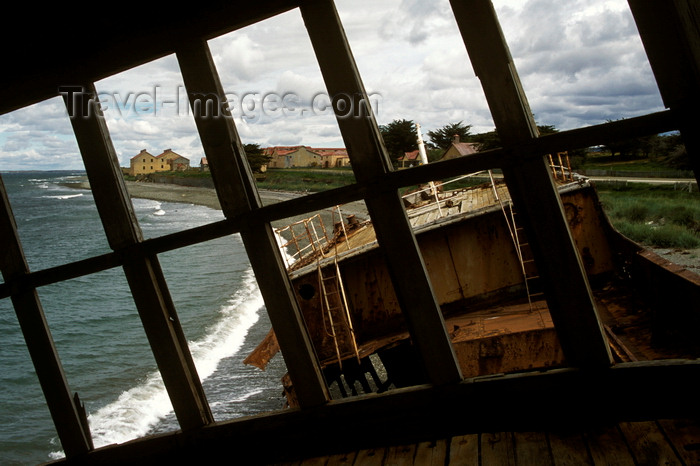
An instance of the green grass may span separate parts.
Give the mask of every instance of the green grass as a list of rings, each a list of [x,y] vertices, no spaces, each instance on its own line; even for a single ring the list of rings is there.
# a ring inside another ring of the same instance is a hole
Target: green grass
[[[352,170],[320,170],[285,169],[283,170],[271,169],[266,172],[256,177],[258,188],[263,189],[292,191],[305,192],[316,192],[323,191],[351,184],[355,182],[354,176]]]
[[[649,158],[632,158],[628,157],[612,156],[607,152],[602,154],[589,154],[584,161],[574,168],[576,170],[611,170],[617,172],[674,172],[685,173],[681,176],[693,177],[692,171],[678,166],[678,159],[674,159],[668,155]]]
[[[624,188],[599,188],[599,195],[604,209],[613,225],[623,234],[633,240],[647,246],[669,248],[691,249],[700,247],[700,195],[696,192],[675,191],[669,188],[645,185],[637,185]]]
[[[675,170],[667,165],[647,159],[629,160],[624,160],[619,157],[601,156],[597,156],[595,157],[590,157],[589,160],[580,168],[587,169],[598,169],[622,171],[664,171]]]

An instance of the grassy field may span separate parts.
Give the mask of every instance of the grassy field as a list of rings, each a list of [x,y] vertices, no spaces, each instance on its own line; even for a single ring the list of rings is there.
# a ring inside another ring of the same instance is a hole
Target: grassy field
[[[258,189],[280,190],[302,192],[317,192],[351,184],[356,182],[352,170],[318,170],[306,169],[308,170],[297,169],[273,170],[271,169],[263,174],[256,176]]]
[[[595,157],[590,157],[589,159],[582,168],[589,169],[598,169],[622,171],[668,171],[673,169],[666,165],[656,161],[652,161],[648,159],[634,160],[616,160],[615,158],[608,156],[597,156]]]
[[[598,191],[604,210],[617,230],[629,238],[646,246],[665,248],[694,249],[700,247],[700,193],[675,190],[669,187],[640,184],[614,188],[599,187]]]

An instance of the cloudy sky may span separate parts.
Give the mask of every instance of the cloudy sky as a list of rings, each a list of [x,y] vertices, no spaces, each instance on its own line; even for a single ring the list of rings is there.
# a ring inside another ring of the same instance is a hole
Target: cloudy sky
[[[492,0],[537,122],[564,130],[659,111],[663,106],[626,0]],[[478,81],[475,77],[446,0],[335,0],[379,125],[398,119],[413,120],[421,125],[423,133],[459,121],[472,126],[472,134],[495,129]],[[242,141],[265,146],[302,144],[317,147],[343,147],[335,119],[327,108],[328,98],[299,12],[293,11],[213,40],[210,44]],[[169,148],[198,164],[203,154],[186,98],[176,59],[167,57],[96,83],[114,145],[122,166],[129,166],[129,159],[145,148],[155,156]],[[82,169],[82,162],[61,100],[57,98],[0,117],[0,170],[55,169]]]

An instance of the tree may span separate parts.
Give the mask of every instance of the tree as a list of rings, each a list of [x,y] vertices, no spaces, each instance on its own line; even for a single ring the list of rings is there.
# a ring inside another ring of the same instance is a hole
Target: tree
[[[644,147],[647,143],[640,138],[634,138],[630,139],[612,141],[604,146],[610,151],[611,158],[618,152],[621,159],[627,159],[635,157],[639,157],[640,154],[644,152]],[[607,124],[612,122],[615,120],[607,120]],[[620,119],[624,121],[624,118]]]
[[[498,135],[498,130],[496,129],[487,133],[480,133],[469,136],[468,141],[478,143],[480,151],[484,150],[495,149],[499,147],[504,147],[501,143],[501,139]],[[560,131],[552,125],[537,125],[537,131],[541,137],[547,134],[557,133]]]
[[[246,155],[252,172],[256,173],[260,172],[262,166],[267,164],[272,157],[265,154],[263,149],[261,148],[259,144],[244,144],[244,150]]]
[[[379,127],[385,146],[392,162],[396,162],[399,157],[403,157],[405,152],[409,152],[417,150],[417,135],[415,125],[412,120],[394,120],[390,123]]]
[[[469,142],[477,143],[479,146],[479,151],[489,150],[496,148],[501,147],[500,139],[498,135],[497,130],[494,130],[490,132],[477,134],[469,137]]]
[[[427,133],[430,140],[430,144],[435,147],[446,151],[450,146],[455,135],[458,135],[461,142],[466,142],[468,141],[471,125],[465,125],[461,122],[448,124],[439,129]]]
[[[542,135],[551,134],[559,132],[560,131],[554,127],[556,126],[552,125],[537,125],[539,135],[542,136]]]

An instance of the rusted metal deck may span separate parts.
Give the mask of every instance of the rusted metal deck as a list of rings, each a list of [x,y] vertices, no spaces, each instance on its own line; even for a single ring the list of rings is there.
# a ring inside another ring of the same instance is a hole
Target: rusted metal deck
[[[696,420],[660,420],[659,421],[627,422],[597,426],[577,431],[523,432],[493,432],[456,436],[433,441],[361,450],[330,456],[318,457],[295,462],[279,463],[283,465],[401,465],[476,465],[503,465],[530,464],[539,466],[561,464],[590,465],[687,465],[700,464],[700,426]]]

